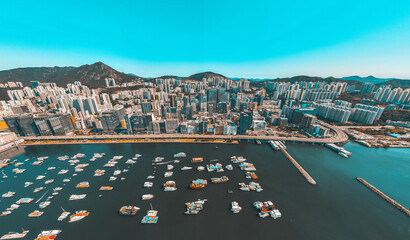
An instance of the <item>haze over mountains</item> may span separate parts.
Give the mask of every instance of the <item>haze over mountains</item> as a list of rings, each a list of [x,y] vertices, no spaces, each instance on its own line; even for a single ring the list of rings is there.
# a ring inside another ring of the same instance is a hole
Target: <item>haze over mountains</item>
[[[60,86],[64,86],[75,81],[79,81],[90,87],[105,87],[105,78],[110,77],[116,79],[117,84],[128,82],[141,78],[134,74],[128,74],[120,72],[101,62],[97,62],[90,65],[86,64],[79,67],[37,67],[19,68],[8,70],[0,71],[0,83],[11,81],[21,82],[26,86],[30,84],[30,81],[49,82],[54,82]],[[390,84],[394,87],[410,87],[410,80],[404,80],[392,78],[377,78],[373,76],[364,77],[354,76],[339,78],[330,77],[326,78],[305,76],[294,76],[296,77],[269,79],[249,79],[252,81],[285,81],[289,82],[304,81],[315,81],[336,82],[345,81],[352,85],[356,85],[358,87],[364,83],[369,82],[377,85]],[[202,72],[186,77],[182,77],[170,75],[166,76],[162,76],[162,78],[168,78],[170,77],[202,81],[202,78],[216,77],[229,78],[220,74],[212,72]],[[235,80],[240,78],[230,78]]]

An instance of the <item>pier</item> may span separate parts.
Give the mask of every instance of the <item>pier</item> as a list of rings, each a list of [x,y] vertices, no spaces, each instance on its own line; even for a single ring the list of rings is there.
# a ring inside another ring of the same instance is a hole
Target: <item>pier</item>
[[[368,188],[374,192],[386,201],[391,204],[398,209],[404,213],[409,217],[410,217],[410,211],[400,204],[395,201],[372,185],[363,179],[361,178],[356,178],[357,182],[358,181]]]
[[[314,185],[318,184],[316,182],[302,167],[286,150],[287,149],[281,148],[283,149],[280,149],[284,154],[292,163],[299,171],[305,178],[310,184]]]

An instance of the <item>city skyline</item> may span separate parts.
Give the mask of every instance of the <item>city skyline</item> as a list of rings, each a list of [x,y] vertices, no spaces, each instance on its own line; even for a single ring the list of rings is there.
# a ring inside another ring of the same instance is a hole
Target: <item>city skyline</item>
[[[0,54],[8,57],[0,59],[0,70],[22,67],[55,66],[76,66],[101,61],[123,72],[131,73],[144,77],[156,77],[169,74],[183,76],[205,71],[217,72],[230,77],[263,78],[289,77],[299,75],[344,77],[354,75],[410,79],[410,74],[407,69],[410,59],[410,27],[409,2],[400,0],[387,3],[376,1],[372,5],[362,2],[345,1],[341,4],[317,0],[313,2],[274,3],[263,1],[252,5],[245,2],[227,2],[215,4],[211,2],[173,2],[155,1],[148,3],[129,3],[121,0],[115,5],[100,0],[98,5],[91,1],[82,4],[80,8],[74,7],[80,3],[73,2],[72,7],[59,3],[51,3],[44,9],[30,1],[24,1],[24,10],[21,3],[1,2],[3,35],[0,39]]]

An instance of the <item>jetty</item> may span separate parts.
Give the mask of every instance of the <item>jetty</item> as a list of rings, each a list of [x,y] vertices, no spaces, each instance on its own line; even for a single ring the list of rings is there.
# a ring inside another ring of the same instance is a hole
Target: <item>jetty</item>
[[[315,185],[317,184],[315,180],[311,177],[307,171],[303,169],[303,168],[286,150],[286,149],[283,148],[279,150],[284,153],[284,154],[292,163],[299,171],[305,178],[310,184]]]
[[[361,178],[356,178],[357,182],[358,181],[368,188],[374,192],[386,201],[391,204],[398,209],[404,213],[409,217],[410,217],[410,211],[400,204],[385,194],[369,183],[363,179]]]
[[[304,170],[302,166],[288,153],[286,149],[286,145],[281,141],[276,141],[270,140],[272,141],[268,141],[269,145],[275,150],[278,151],[280,150],[291,162],[299,171],[305,178],[310,184],[315,185],[317,184],[315,180],[308,174],[306,170]]]

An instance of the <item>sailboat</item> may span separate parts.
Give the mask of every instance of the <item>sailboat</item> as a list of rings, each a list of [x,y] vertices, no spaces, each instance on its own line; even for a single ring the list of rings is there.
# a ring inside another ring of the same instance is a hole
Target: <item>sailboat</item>
[[[63,212],[58,218],[58,221],[62,221],[70,215],[70,212],[65,211],[62,207],[60,208],[64,211]]]
[[[5,178],[9,178],[8,177],[4,172],[3,169],[1,172],[2,172],[4,180]]]

